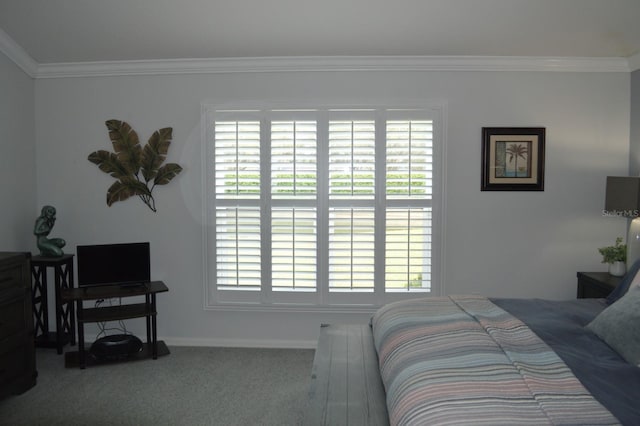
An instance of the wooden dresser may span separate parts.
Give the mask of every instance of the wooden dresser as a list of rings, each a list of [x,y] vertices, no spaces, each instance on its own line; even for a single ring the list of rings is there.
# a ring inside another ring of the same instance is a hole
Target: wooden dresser
[[[25,392],[36,384],[35,348],[31,293],[30,264],[31,253],[5,252],[0,252],[0,398]]]

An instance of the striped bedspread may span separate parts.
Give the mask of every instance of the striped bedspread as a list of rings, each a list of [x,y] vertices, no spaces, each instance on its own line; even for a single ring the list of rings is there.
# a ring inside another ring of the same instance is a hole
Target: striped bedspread
[[[397,302],[384,306],[375,314],[372,321],[374,340],[379,359],[381,376],[387,393],[387,405],[391,425],[618,425],[616,418],[590,395],[561,359],[522,322],[483,297],[477,296],[452,296]]]

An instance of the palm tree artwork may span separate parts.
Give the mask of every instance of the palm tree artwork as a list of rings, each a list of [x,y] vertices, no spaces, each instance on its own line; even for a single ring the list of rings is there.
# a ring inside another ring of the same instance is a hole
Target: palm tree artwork
[[[126,122],[112,119],[105,122],[115,153],[104,150],[95,151],[88,156],[88,160],[96,165],[104,172],[116,179],[107,192],[107,205],[111,206],[115,202],[125,200],[132,196],[138,196],[152,211],[156,212],[155,200],[152,194],[153,189],[158,185],[165,185],[182,171],[182,167],[174,163],[169,163],[162,165],[166,158],[172,137],[172,128],[168,127],[157,130],[153,133],[144,147],[140,145],[138,136],[134,129]]]
[[[530,177],[531,168],[529,162],[529,143],[525,142],[523,143],[517,142],[504,142],[506,145],[505,153],[508,159],[509,166],[505,164],[506,171],[506,175],[512,177]],[[524,163],[518,164],[518,159],[522,159]]]

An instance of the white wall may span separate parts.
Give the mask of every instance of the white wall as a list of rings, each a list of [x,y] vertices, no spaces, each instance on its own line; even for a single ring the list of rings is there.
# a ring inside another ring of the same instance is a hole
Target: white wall
[[[34,81],[1,52],[0,55],[0,251],[31,251],[36,242],[32,232],[34,222],[37,216],[36,208],[35,133],[35,110]]]
[[[52,204],[58,208],[58,221],[52,235],[66,237],[70,251],[78,244],[102,243],[149,240],[152,245],[152,278],[165,280],[171,292],[159,296],[159,335],[169,343],[249,345],[313,345],[321,322],[365,322],[369,315],[204,311],[201,219],[200,106],[203,101],[275,101],[296,103],[371,102],[409,99],[434,100],[447,104],[447,145],[445,253],[444,287],[446,293],[472,293],[509,297],[575,298],[577,270],[605,270],[596,249],[626,232],[624,220],[602,217],[606,175],[627,174],[629,153],[630,77],[625,73],[515,72],[397,72],[301,72],[41,79],[36,81],[37,205]],[[159,127],[172,126],[175,138],[167,160],[180,163],[185,169],[175,181],[155,190],[158,212],[154,214],[136,198],[106,207],[106,190],[113,180],[86,159],[96,149],[111,149],[104,121],[113,118],[128,121],[138,132],[143,142]],[[483,126],[543,126],[547,132],[545,192],[480,192],[481,130]]]

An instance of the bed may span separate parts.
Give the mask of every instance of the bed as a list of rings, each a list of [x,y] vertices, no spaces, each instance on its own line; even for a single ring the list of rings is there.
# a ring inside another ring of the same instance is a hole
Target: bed
[[[640,265],[635,265],[608,299],[579,299],[567,301],[486,298],[479,296],[457,296],[426,298],[392,303],[380,308],[367,326],[324,326],[321,334],[313,366],[309,408],[304,422],[310,425],[364,425],[525,424],[606,425],[615,424],[640,425],[640,288],[633,282]]]

